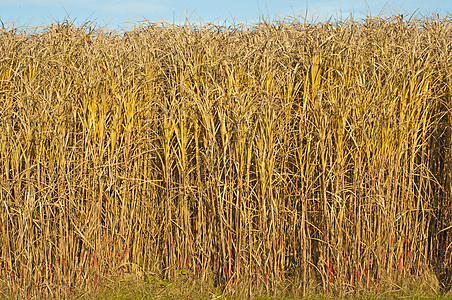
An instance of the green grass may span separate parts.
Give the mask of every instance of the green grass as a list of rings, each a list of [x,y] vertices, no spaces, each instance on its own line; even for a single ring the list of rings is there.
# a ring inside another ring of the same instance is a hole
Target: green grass
[[[202,286],[193,282],[178,282],[170,283],[164,286],[156,282],[122,281],[124,282],[115,282],[102,287],[99,291],[92,293],[79,296],[73,299],[92,299],[101,300],[105,299],[126,300],[157,299],[215,299],[228,300],[250,299],[249,295],[240,295],[224,293],[211,286]],[[452,300],[452,294],[440,296],[438,295],[422,295],[412,291],[407,293],[395,292],[389,295],[384,293],[379,295],[367,296],[359,296],[353,295],[338,297],[334,296],[316,295],[309,295],[304,297],[284,296],[252,295],[251,299],[260,300],[332,300],[336,299],[353,300],[388,300],[392,299],[421,300],[433,299],[448,300]]]

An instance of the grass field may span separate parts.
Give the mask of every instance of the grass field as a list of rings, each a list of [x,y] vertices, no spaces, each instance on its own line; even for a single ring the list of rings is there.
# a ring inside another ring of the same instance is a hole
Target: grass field
[[[311,23],[297,20],[263,21],[251,27],[239,26],[147,24],[124,32],[108,31],[89,23],[79,26],[67,21],[42,29],[3,27],[0,31],[0,246],[0,296],[15,298],[57,298],[91,294],[130,278],[143,285],[152,283],[162,288],[182,280],[190,283],[197,298],[222,295],[249,298],[261,296],[292,297],[315,295],[335,297],[393,295],[439,296],[449,294],[452,283],[452,127],[452,16],[411,18],[396,16],[326,23]]]

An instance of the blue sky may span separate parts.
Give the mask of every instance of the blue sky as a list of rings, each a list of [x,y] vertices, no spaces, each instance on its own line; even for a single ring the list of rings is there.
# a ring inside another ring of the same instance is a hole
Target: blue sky
[[[153,22],[165,21],[171,23],[183,23],[186,19],[186,15],[190,16],[190,20],[196,22],[200,18],[204,21],[219,24],[224,24],[225,20],[237,23],[251,23],[258,20],[260,16],[268,16],[272,21],[278,17],[308,15],[308,19],[324,20],[330,17],[337,18],[341,16],[348,17],[351,11],[356,19],[368,14],[377,15],[381,12],[393,12],[412,13],[417,10],[428,15],[435,13],[443,14],[452,13],[452,0],[394,0],[389,2],[376,0],[238,0],[112,0],[108,1],[94,0],[80,0],[76,1],[62,0],[0,0],[0,20],[6,24],[25,25],[33,26],[40,25],[46,25],[69,18],[79,24],[87,20],[92,21],[101,26],[106,25],[110,28],[124,28],[128,26],[127,22],[146,20]]]

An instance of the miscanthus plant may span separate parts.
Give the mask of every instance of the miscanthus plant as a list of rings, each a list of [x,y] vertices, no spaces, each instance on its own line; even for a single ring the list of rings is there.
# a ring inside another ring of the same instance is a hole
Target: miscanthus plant
[[[451,287],[452,261],[451,139],[452,29],[450,17],[409,19],[400,16],[326,23],[308,23],[297,19],[258,23],[251,27],[148,24],[122,33],[100,29],[90,23],[78,27],[69,22],[50,25],[41,32],[3,27],[0,32],[0,268],[0,293],[9,297],[65,297],[97,289],[103,282],[133,275],[145,281],[151,277],[170,282],[181,269],[190,280],[207,283],[236,296],[325,294],[338,296],[406,292],[415,289],[422,293],[444,293]]]

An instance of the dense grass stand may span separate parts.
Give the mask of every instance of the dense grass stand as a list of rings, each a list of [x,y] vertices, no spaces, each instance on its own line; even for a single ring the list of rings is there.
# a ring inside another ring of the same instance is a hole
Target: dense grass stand
[[[452,273],[451,127],[452,63],[452,26],[450,17],[406,20],[398,16],[331,23],[311,23],[294,20],[263,22],[250,27],[147,24],[122,34],[97,28],[91,22],[78,27],[69,22],[51,25],[41,32],[3,27],[0,31],[0,255],[0,290],[3,295],[21,297],[66,297],[97,290],[102,284],[132,276],[139,281],[154,281],[164,287],[179,278],[232,296],[253,297],[260,295],[372,295],[415,292],[422,295],[445,293],[451,287]]]

